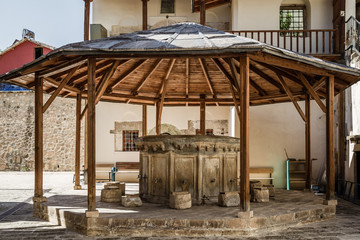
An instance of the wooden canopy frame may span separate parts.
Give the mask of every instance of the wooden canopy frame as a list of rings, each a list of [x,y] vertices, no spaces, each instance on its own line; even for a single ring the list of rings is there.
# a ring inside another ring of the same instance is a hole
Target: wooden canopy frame
[[[335,178],[334,147],[334,96],[359,80],[360,72],[355,69],[272,47],[253,40],[240,37],[196,24],[184,23],[167,27],[134,33],[117,37],[71,44],[58,49],[18,69],[0,76],[0,80],[35,90],[35,194],[34,201],[44,201],[42,180],[43,164],[43,115],[57,96],[77,98],[76,111],[76,181],[75,186],[79,185],[80,163],[80,122],[87,112],[88,196],[88,217],[98,216],[96,209],[95,183],[95,106],[100,101],[105,101],[149,105],[156,105],[156,133],[160,134],[161,117],[163,106],[200,106],[201,114],[201,133],[205,135],[205,106],[235,106],[240,123],[241,151],[241,179],[240,184],[241,212],[250,212],[249,183],[249,107],[257,105],[292,102],[305,123],[306,143],[306,188],[310,188],[311,183],[310,114],[310,100],[314,99],[322,111],[326,113],[327,133],[326,145],[327,187],[326,200],[334,198]],[[43,92],[52,94],[48,101],[43,105]],[[143,108],[143,130],[146,129],[146,108]],[[81,98],[87,98],[87,105],[81,110]],[[297,103],[305,99],[305,113]],[[321,101],[326,98],[326,105]]]

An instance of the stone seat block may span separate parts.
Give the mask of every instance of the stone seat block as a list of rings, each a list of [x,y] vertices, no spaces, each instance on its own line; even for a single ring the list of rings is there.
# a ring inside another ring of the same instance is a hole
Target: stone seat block
[[[142,202],[139,196],[137,195],[125,195],[127,196],[122,196],[122,200],[121,202],[124,207],[140,207],[142,206]]]
[[[104,189],[110,189],[117,188],[121,189],[122,195],[123,196],[125,196],[125,183],[123,182],[115,181],[111,181],[113,182],[108,182],[104,185]]]
[[[266,187],[269,191],[269,197],[273,197],[271,198],[275,197],[275,190],[274,185],[270,184],[268,185],[264,185],[264,187]]]
[[[226,207],[230,207],[239,206],[240,204],[240,197],[238,192],[234,191],[230,192],[221,192],[218,197],[218,204],[221,206]]]
[[[251,180],[250,183],[250,196],[251,194],[250,199],[252,201],[254,201],[254,188],[258,188],[262,187],[262,185],[261,181],[255,180]]]
[[[269,202],[269,190],[265,187],[262,187],[258,188],[254,188],[254,202]]]
[[[110,187],[112,188],[106,188],[101,190],[101,200],[102,202],[113,203],[120,203],[121,201],[122,193],[121,189],[114,186]]]
[[[169,207],[172,208],[181,210],[182,209],[187,209],[191,208],[192,204],[191,195],[189,192],[172,192],[170,195]]]

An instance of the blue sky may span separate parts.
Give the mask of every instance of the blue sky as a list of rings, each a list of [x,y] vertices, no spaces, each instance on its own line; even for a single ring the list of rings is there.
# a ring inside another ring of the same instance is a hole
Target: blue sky
[[[55,47],[59,47],[68,43],[75,42],[83,40],[84,4],[84,0],[0,0],[0,50],[3,50],[12,45],[15,39],[21,39],[23,27],[35,32],[35,40],[42,42]]]

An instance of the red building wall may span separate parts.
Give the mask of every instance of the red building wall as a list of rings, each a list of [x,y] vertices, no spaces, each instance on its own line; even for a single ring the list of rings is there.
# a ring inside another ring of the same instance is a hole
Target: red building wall
[[[1,75],[9,71],[20,67],[27,63],[28,63],[34,60],[34,48],[37,47],[43,47],[43,53],[44,55],[50,52],[52,50],[51,49],[41,46],[40,46],[35,43],[28,40],[27,40],[14,47],[14,48],[9,50],[0,56],[0,75]]]

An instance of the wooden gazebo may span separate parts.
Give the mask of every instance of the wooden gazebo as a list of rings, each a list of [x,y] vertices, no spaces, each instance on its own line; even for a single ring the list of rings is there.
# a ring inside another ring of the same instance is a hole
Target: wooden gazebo
[[[79,179],[80,165],[80,121],[87,112],[88,166],[88,209],[87,216],[96,216],[95,179],[95,106],[100,100],[144,105],[143,118],[146,118],[146,105],[157,105],[156,123],[157,135],[160,131],[162,110],[164,106],[187,106],[200,105],[201,115],[201,133],[205,135],[205,107],[213,105],[219,106],[234,105],[241,123],[241,186],[240,190],[241,212],[250,213],[249,182],[249,106],[285,102],[292,102],[306,124],[306,158],[307,180],[306,187],[310,188],[311,180],[310,131],[310,100],[314,99],[326,115],[327,131],[326,149],[327,155],[327,188],[326,199],[331,200],[334,196],[335,177],[334,162],[334,96],[357,81],[360,76],[359,70],[278,48],[250,39],[238,36],[193,23],[183,23],[170,26],[108,38],[71,44],[62,47],[20,68],[0,76],[0,80],[35,90],[35,194],[34,201],[43,201],[42,167],[43,163],[43,134],[42,130],[43,114],[57,96],[77,98],[76,157],[76,186],[80,185]],[[51,94],[49,100],[43,105],[43,92]],[[305,100],[305,112],[297,105],[299,100]],[[87,105],[81,110],[81,99],[87,97]],[[326,104],[321,100],[326,98]]]

